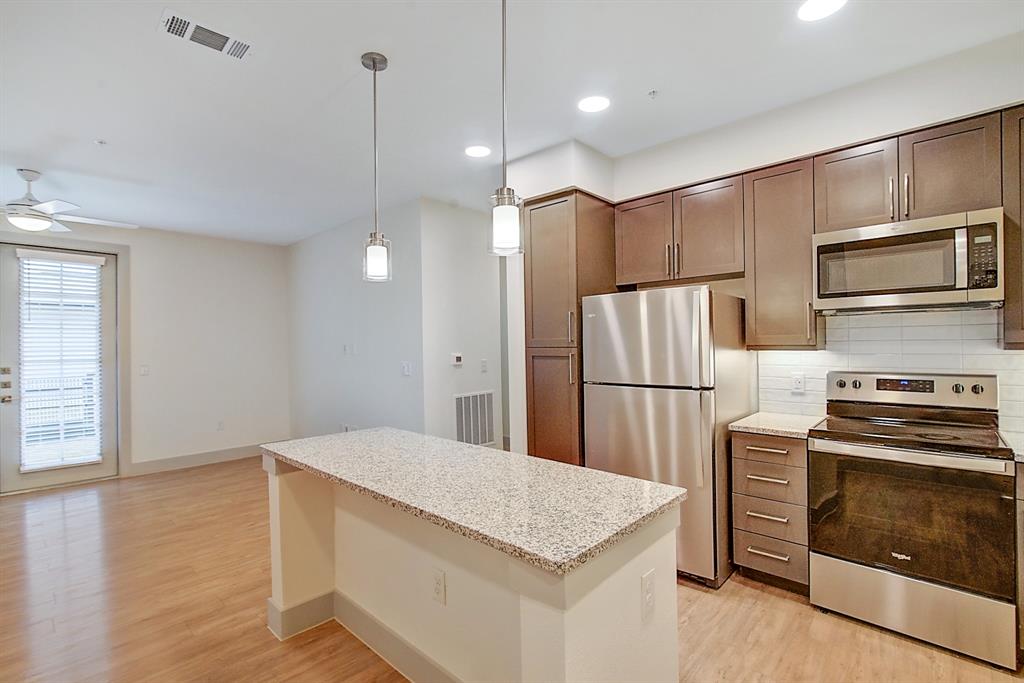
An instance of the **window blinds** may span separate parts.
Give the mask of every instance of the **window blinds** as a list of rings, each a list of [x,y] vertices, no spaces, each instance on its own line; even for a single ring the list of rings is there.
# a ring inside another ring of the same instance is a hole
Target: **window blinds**
[[[101,271],[104,258],[19,249],[20,383],[21,471],[29,471],[97,462],[102,459],[102,440]]]

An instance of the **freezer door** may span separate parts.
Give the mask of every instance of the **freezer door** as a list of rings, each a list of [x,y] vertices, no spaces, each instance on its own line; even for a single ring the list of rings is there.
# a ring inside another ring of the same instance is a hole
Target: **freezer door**
[[[692,387],[709,386],[713,381],[710,362],[702,364],[701,357],[710,353],[709,317],[706,313],[709,293],[706,286],[649,290],[588,297],[583,298],[583,342],[584,380],[589,382],[623,384]]]
[[[584,389],[586,466],[611,472],[683,487],[687,490],[687,497],[681,505],[681,525],[678,530],[677,565],[679,571],[709,579],[716,578],[713,455],[712,448],[714,405],[714,393],[709,391],[585,384]]]

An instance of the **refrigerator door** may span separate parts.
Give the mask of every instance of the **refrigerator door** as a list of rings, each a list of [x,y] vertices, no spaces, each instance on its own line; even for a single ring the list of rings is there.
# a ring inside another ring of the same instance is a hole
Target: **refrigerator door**
[[[677,549],[677,569],[685,573],[713,580],[716,574],[713,456],[712,447],[714,427],[714,393],[709,391],[586,384],[584,388],[586,461],[587,467],[683,487],[687,490],[687,497],[681,505],[681,525],[678,530]]]
[[[713,386],[713,365],[710,356],[710,317],[708,313],[709,291],[707,287],[687,287],[683,288],[656,289],[587,297],[583,298],[583,381],[599,383],[687,387],[693,388]]]

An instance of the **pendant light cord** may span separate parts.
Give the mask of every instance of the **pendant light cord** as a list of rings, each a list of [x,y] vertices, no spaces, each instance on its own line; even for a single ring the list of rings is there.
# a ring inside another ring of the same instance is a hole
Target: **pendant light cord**
[[[374,169],[373,173],[374,193],[374,234],[379,236],[379,210],[378,161],[377,122],[377,115],[378,111],[377,102],[377,70],[375,67],[372,72],[373,114],[373,157]]]
[[[507,59],[506,54],[507,50],[506,43],[506,0],[502,0],[502,108],[502,187],[507,187],[507,146],[506,139],[507,117]]]

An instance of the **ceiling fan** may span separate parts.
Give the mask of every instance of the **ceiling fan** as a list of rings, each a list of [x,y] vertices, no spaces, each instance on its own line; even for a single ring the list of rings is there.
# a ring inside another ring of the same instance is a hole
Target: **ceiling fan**
[[[17,169],[17,173],[27,184],[26,193],[21,197],[10,201],[0,208],[0,214],[5,216],[9,224],[24,231],[39,232],[48,230],[52,232],[71,232],[71,230],[59,221],[129,229],[137,228],[137,225],[78,216],[68,215],[64,212],[79,210],[79,205],[57,199],[41,202],[33,196],[30,185],[41,177],[41,172],[29,169]]]

